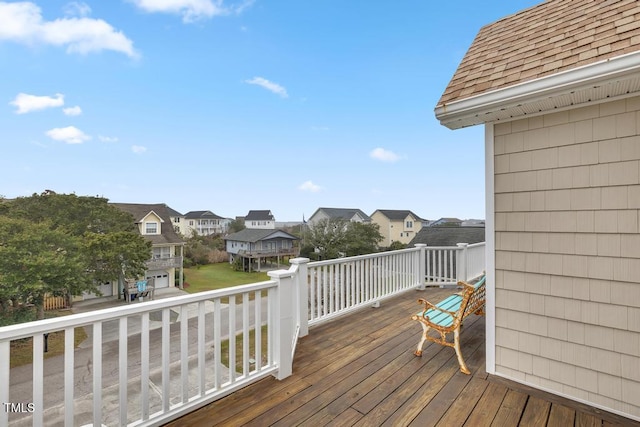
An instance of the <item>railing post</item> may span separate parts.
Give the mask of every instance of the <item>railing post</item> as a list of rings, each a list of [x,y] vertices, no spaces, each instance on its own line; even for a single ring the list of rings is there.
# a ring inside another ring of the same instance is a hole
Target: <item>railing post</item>
[[[425,290],[426,264],[426,250],[427,244],[416,243],[415,247],[419,248],[418,257],[419,255],[418,266],[418,283],[417,290]]]
[[[295,288],[297,296],[297,319],[299,327],[299,337],[303,337],[308,335],[308,322],[309,318],[308,307],[308,296],[309,292],[308,273],[308,264],[310,260],[309,258],[295,258],[288,261],[297,268]]]
[[[278,380],[282,380],[292,374],[294,329],[294,320],[295,316],[294,309],[295,304],[294,295],[294,272],[289,270],[278,270],[266,273],[278,284],[275,290],[275,306],[271,312],[273,317],[270,324],[274,326],[274,359],[278,366],[278,370],[275,375]]]
[[[0,405],[3,405],[0,409],[0,425],[4,426],[8,425],[8,417],[9,413],[4,408],[4,404],[9,402],[10,380],[9,382],[10,374],[10,341],[6,341],[0,342],[0,377],[6,379],[0,382]],[[36,381],[35,377],[33,381]]]
[[[468,281],[467,272],[467,264],[468,250],[467,252],[468,243],[458,243],[456,247],[461,248],[457,251],[456,270],[456,277],[458,281]]]

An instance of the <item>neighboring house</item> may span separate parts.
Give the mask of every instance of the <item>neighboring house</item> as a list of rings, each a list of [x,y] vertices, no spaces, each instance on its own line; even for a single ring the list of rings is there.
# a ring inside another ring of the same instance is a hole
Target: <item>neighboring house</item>
[[[331,208],[321,207],[316,210],[308,220],[307,225],[312,228],[314,224],[322,220],[329,219],[342,219],[346,221],[365,223],[371,223],[371,218],[359,209],[349,208]]]
[[[431,220],[426,219],[422,219],[421,222],[421,226],[422,228],[430,226],[433,221]]]
[[[481,28],[437,105],[435,114],[442,124],[452,129],[484,123],[486,180],[487,270],[486,372],[513,380],[640,421],[640,9],[637,1],[550,0]]]
[[[468,226],[475,227],[479,227],[477,226],[484,227],[485,225],[485,220],[481,219],[466,219],[468,220],[463,220],[461,224],[462,227],[470,227]]]
[[[166,206],[169,217],[172,224],[175,232],[181,235],[184,235],[183,228],[185,221],[185,216],[179,212],[167,206]]]
[[[459,243],[464,243],[471,244],[485,242],[485,227],[476,227],[468,226],[466,227],[423,227],[410,242],[408,246],[412,247],[419,243],[437,247],[454,247]]]
[[[429,223],[429,226],[459,226],[462,224],[462,220],[461,220],[457,218],[440,218],[440,219],[433,221]]]
[[[250,210],[248,214],[244,218],[244,224],[246,228],[253,229],[266,229],[275,230],[275,219],[273,215],[270,210]]]
[[[383,240],[379,242],[379,246],[388,247],[395,241],[405,244],[408,244],[416,235],[422,227],[422,219],[409,210],[376,210],[370,217],[372,222],[378,224],[380,233],[383,236]]]
[[[152,243],[152,257],[147,263],[147,270],[144,278],[153,279],[155,289],[176,286],[182,287],[181,278],[176,285],[175,275],[176,271],[180,272],[179,277],[183,278],[183,249],[184,243],[181,237],[176,233],[171,217],[171,212],[175,212],[164,204],[146,204],[110,203],[120,209],[133,215],[138,230],[143,237]],[[114,289],[111,294],[114,295],[121,290]]]
[[[216,234],[223,234],[227,232],[230,220],[217,215],[209,210],[202,211],[191,211],[185,214],[183,224],[181,228],[181,234],[187,237],[191,237],[192,235],[205,236]]]
[[[289,257],[298,255],[298,249],[293,243],[299,239],[297,237],[282,230],[278,229],[269,230],[267,229],[256,229],[246,228],[242,230],[224,237],[226,244],[226,250],[229,255],[229,262],[232,263],[239,257],[243,259],[243,265],[246,260],[249,270],[251,270],[251,265],[257,261],[259,270],[262,259],[277,258],[279,263],[279,258],[285,256]]]

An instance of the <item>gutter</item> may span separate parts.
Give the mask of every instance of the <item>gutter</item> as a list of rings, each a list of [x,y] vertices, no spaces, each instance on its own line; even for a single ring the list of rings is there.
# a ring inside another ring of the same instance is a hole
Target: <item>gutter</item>
[[[612,81],[628,79],[632,76],[637,78],[640,71],[640,50],[579,67],[514,85],[444,104],[436,107],[435,112],[436,118],[445,126],[451,129],[461,128],[471,119],[476,124],[485,123],[492,120],[484,120],[482,117],[492,112],[531,103],[563,94],[569,94],[576,91],[597,87]]]

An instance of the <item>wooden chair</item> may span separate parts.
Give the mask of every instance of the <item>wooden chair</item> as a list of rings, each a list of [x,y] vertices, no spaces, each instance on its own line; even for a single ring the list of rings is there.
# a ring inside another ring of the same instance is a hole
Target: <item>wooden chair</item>
[[[461,291],[449,297],[435,305],[424,299],[419,299],[418,302],[424,306],[423,310],[413,315],[412,319],[418,321],[423,329],[422,336],[414,353],[417,357],[422,355],[422,348],[426,340],[445,346],[453,347],[456,353],[461,372],[470,374],[462,356],[460,345],[460,330],[464,319],[471,314],[484,315],[485,297],[485,284],[486,276],[483,275],[475,284],[469,284],[465,282],[458,282],[458,285],[464,287]],[[427,334],[432,329],[437,331],[439,335],[435,336]],[[446,336],[453,332],[453,341],[448,341]]]

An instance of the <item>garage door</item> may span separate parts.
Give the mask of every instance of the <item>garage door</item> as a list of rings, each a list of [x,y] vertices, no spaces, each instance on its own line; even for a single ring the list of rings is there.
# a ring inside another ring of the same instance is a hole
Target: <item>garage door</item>
[[[100,284],[98,288],[102,294],[101,297],[108,297],[113,296],[113,286],[111,282],[106,282],[108,283]],[[83,298],[84,300],[89,299],[100,297],[98,294],[92,293],[83,293]]]
[[[156,289],[169,287],[169,274],[165,271],[152,271],[147,272],[146,279],[154,278],[154,285]]]

